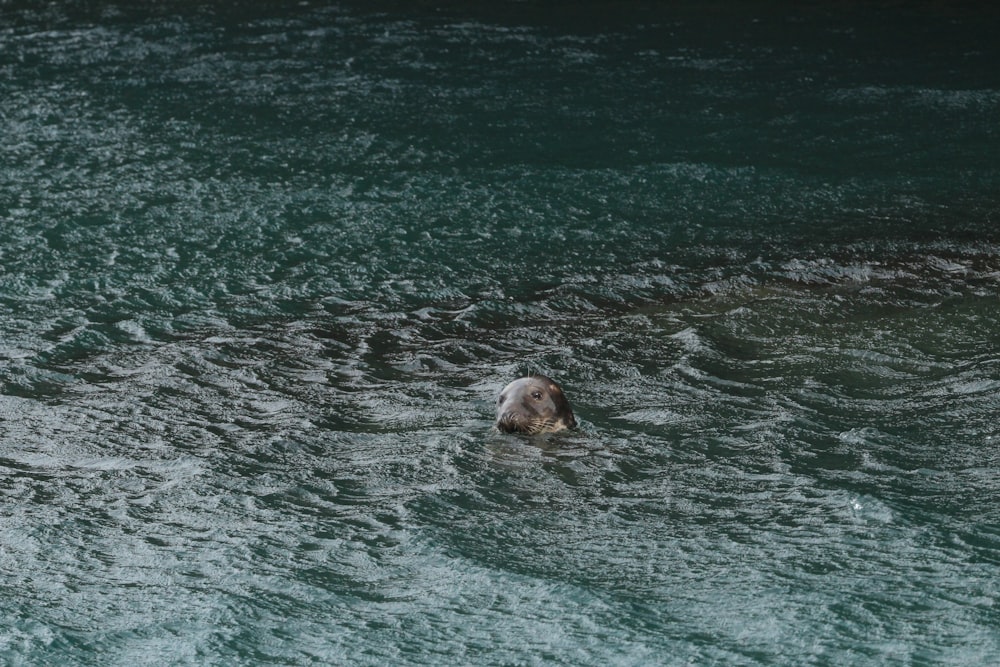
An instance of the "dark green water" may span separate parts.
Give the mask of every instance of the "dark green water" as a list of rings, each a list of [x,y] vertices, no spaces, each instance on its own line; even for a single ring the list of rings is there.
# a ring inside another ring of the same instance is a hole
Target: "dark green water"
[[[0,6],[0,655],[3,665],[537,665],[985,665],[1000,662],[1000,82],[1000,12],[940,3],[385,3],[213,5],[3,2]],[[534,370],[559,379],[583,424],[576,433],[534,440],[491,432],[493,399],[507,381]]]

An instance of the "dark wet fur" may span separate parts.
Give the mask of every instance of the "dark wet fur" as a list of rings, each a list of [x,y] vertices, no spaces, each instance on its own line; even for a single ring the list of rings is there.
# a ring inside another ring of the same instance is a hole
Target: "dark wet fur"
[[[559,385],[546,376],[536,375],[516,380],[505,387],[498,400],[498,411],[496,427],[499,431],[507,433],[521,433],[529,435],[559,431],[565,428],[573,428],[577,425],[572,410]],[[537,392],[540,394],[537,398],[533,395]],[[510,396],[510,391],[517,392]]]

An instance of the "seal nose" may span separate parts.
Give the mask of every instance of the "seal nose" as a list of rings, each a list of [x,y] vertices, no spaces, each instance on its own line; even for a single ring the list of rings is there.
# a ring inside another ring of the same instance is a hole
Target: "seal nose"
[[[505,433],[513,433],[519,430],[519,425],[516,413],[512,412],[506,412],[497,418],[496,425],[499,430]]]

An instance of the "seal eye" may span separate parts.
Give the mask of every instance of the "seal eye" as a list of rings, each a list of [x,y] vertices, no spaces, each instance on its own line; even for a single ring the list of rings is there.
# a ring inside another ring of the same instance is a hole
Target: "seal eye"
[[[532,398],[536,400],[541,400],[542,396],[541,392],[536,390],[531,393]]]
[[[498,399],[498,404],[502,404],[503,403],[505,399],[505,395],[501,394]]]

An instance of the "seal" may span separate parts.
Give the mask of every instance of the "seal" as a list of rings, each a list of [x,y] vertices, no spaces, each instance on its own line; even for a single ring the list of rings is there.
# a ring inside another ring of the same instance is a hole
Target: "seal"
[[[568,401],[558,384],[546,376],[537,374],[515,380],[506,386],[498,397],[495,427],[503,433],[522,433],[531,435],[554,432],[575,427],[577,423]]]

